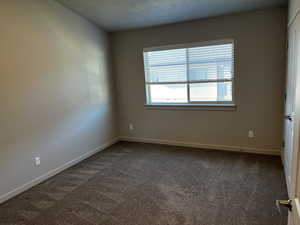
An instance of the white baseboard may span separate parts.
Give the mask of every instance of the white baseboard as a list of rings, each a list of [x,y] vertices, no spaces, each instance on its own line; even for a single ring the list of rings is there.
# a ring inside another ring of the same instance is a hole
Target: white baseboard
[[[54,176],[68,168],[80,162],[85,159],[86,159],[99,152],[109,147],[119,141],[119,137],[117,137],[108,141],[102,145],[78,157],[53,170],[50,171],[43,175],[32,180],[17,188],[5,194],[0,196],[0,204],[31,188],[36,185]]]
[[[205,149],[209,149],[229,151],[239,152],[243,152],[259,154],[272,155],[280,156],[281,153],[279,149],[265,149],[245,147],[235,146],[218,145],[204,144],[188,142],[181,142],[169,140],[155,139],[147,138],[125,137],[115,137],[102,145],[72,160],[57,168],[46,173],[41,176],[36,178],[13,190],[5,194],[0,196],[0,204],[8,200],[42,182],[54,176],[68,168],[76,164],[105,149],[121,140],[122,141],[136,142],[147,143],[159,144],[177,146],[189,147]]]
[[[233,146],[219,145],[205,144],[189,142],[181,142],[169,140],[156,139],[146,138],[126,137],[120,137],[120,140],[123,141],[135,142],[148,143],[159,144],[177,146],[189,147],[205,149],[210,149],[227,151],[240,152],[252,153],[256,154],[273,155],[280,156],[281,152],[280,153],[280,149],[269,149],[253,148],[249,147]]]

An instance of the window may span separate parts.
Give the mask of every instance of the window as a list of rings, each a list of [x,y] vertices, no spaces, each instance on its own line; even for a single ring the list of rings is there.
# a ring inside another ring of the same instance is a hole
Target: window
[[[225,41],[217,41],[201,43],[196,43],[188,45],[172,46],[144,49],[144,58],[147,104],[152,105],[160,104],[165,105],[171,104],[181,105],[192,105],[190,104],[200,105],[233,104],[234,70],[234,44],[233,40],[227,40]]]

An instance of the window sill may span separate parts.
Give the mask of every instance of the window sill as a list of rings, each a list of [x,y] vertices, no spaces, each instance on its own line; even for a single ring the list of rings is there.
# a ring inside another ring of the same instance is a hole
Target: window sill
[[[236,105],[234,104],[145,104],[145,108],[147,109],[154,110],[195,110],[214,111],[235,111],[236,109]]]

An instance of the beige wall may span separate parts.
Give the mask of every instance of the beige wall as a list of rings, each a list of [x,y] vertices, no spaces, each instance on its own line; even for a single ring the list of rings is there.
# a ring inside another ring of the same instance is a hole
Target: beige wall
[[[246,149],[250,151],[268,151],[278,153],[281,145],[282,133],[283,95],[285,76],[285,68],[286,12],[286,8],[273,9],[213,18],[164,26],[115,33],[111,34],[112,39],[114,71],[117,80],[120,135],[131,140],[165,141],[191,143],[196,146],[208,146],[233,149]],[[189,110],[152,110],[144,107],[145,99],[144,79],[142,49],[146,47],[221,39],[234,38],[236,42],[236,111],[211,111]],[[248,139],[248,129],[254,129],[256,138]],[[129,132],[128,123],[134,123],[135,130]]]
[[[8,192],[20,187],[28,187],[29,182],[78,157],[108,142],[117,135],[114,117],[115,111],[113,101],[108,51],[108,36],[96,27],[54,1],[42,0],[1,0],[0,15],[0,133],[0,201],[6,198]],[[35,156],[41,157],[41,166],[37,168],[33,165]]]

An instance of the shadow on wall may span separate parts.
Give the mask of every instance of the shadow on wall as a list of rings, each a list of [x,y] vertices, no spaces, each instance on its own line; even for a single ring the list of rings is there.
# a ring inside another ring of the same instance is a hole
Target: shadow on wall
[[[0,189],[0,197],[13,190],[100,146],[118,135],[115,123],[115,110],[109,59],[107,34],[88,22],[54,1],[30,0],[26,1],[10,0],[3,3],[0,9],[0,26],[1,30],[0,55],[0,71],[1,77],[0,100],[1,104],[0,117],[0,178],[6,182],[1,182]],[[37,169],[34,165],[34,160],[37,156],[41,158],[41,166]]]

